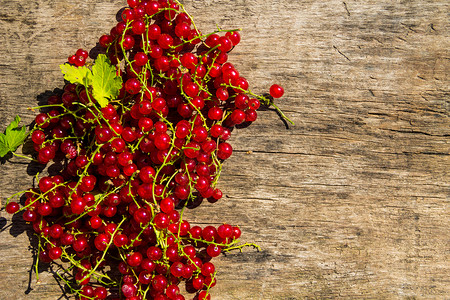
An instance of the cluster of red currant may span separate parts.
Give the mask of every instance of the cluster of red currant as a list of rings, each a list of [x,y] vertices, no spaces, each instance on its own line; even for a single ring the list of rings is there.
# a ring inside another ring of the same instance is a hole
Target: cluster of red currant
[[[10,201],[6,207],[8,213],[23,212],[23,220],[31,222],[39,240],[39,261],[46,263],[59,259],[69,266],[58,274],[80,299],[183,299],[190,293],[194,299],[210,299],[210,289],[216,284],[214,264],[209,261],[221,253],[255,244],[237,244],[241,233],[240,228],[227,224],[203,227],[193,226],[183,218],[184,208],[197,205],[205,199],[213,204],[223,196],[221,190],[216,187],[224,161],[232,155],[232,147],[228,142],[234,125],[256,121],[259,104],[273,105],[272,99],[283,96],[283,89],[275,84],[270,89],[271,97],[258,96],[251,92],[247,81],[228,60],[228,52],[241,41],[238,31],[219,31],[203,36],[179,2],[168,0],[128,0],[129,7],[122,11],[122,21],[112,28],[110,34],[101,36],[99,43],[122,84],[120,91],[105,104],[96,98],[93,84],[88,80],[65,84],[63,94],[51,96],[36,117],[31,136],[39,163],[46,164],[52,161],[62,166],[59,174],[40,178],[38,186],[26,192],[23,205]],[[77,71],[88,70],[87,52],[81,49],[68,59]]]
[[[89,56],[88,52],[87,51],[82,49],[78,49],[74,55],[70,56],[69,55],[68,62],[71,64],[80,67],[85,65],[86,61],[86,60]]]

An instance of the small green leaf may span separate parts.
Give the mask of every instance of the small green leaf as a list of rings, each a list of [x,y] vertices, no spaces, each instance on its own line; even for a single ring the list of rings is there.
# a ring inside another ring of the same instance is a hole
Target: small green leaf
[[[91,76],[94,98],[97,100],[101,107],[104,107],[108,105],[108,99],[113,98],[119,95],[119,92],[122,86],[122,78],[116,74],[116,68],[112,65],[110,63],[106,55],[100,54],[95,61],[95,63],[92,69],[92,78]]]
[[[18,123],[19,124],[21,119],[20,118],[17,114],[15,118],[8,126],[7,126],[5,134],[7,135],[12,130],[18,127]]]
[[[61,70],[64,75],[64,79],[72,83],[78,83],[83,85],[86,86],[89,84],[89,80],[92,74],[90,70],[85,66],[80,67],[76,67],[72,65],[67,64],[63,64],[59,66]]]
[[[25,126],[18,128],[18,125],[20,121],[20,117],[16,116],[15,120],[7,127],[5,135],[6,135],[6,139],[8,143],[10,150],[14,152],[17,148],[17,147],[21,145],[25,139],[27,135]]]
[[[19,129],[18,125],[21,119],[17,115],[14,120],[7,127],[4,134],[0,132],[0,157],[4,157],[7,153],[16,151],[16,150],[24,141],[27,136],[26,129],[24,126]]]
[[[4,157],[6,154],[10,152],[6,139],[6,136],[2,133],[0,133],[0,157]]]

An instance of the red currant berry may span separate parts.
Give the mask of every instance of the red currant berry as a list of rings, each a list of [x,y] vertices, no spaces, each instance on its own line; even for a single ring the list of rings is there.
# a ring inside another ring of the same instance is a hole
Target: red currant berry
[[[240,42],[241,38],[239,32],[235,31],[231,32],[228,32],[224,35],[228,38],[229,38],[233,45],[234,46],[235,46]]]
[[[232,154],[232,149],[231,145],[225,142],[224,143],[220,143],[218,146],[218,152],[217,154],[220,159],[224,160],[229,158]]]
[[[276,84],[275,84],[270,87],[270,95],[274,98],[278,98],[282,97],[284,93],[284,90],[280,85]]]
[[[168,281],[166,277],[162,275],[158,275],[154,276],[151,283],[154,290],[161,292],[167,287],[168,283]]]
[[[135,267],[139,265],[142,261],[143,258],[141,253],[139,252],[135,252],[127,258],[127,262],[131,267]]]
[[[210,262],[205,262],[201,268],[201,274],[205,276],[212,276],[210,275],[214,274],[215,269],[214,264],[213,264]]]
[[[143,52],[139,52],[134,55],[135,64],[138,66],[143,66],[147,64],[148,60],[148,59],[147,55]]]
[[[129,78],[125,83],[125,90],[130,94],[134,95],[138,93],[141,89],[140,82],[135,78]]]
[[[210,293],[207,291],[201,291],[198,295],[198,300],[210,300],[211,298]],[[207,285],[206,283],[205,281],[205,285]]]

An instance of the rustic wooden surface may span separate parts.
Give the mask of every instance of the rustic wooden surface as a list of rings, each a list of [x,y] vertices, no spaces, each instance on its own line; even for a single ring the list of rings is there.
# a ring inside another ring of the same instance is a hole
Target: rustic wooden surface
[[[185,0],[186,6],[203,32],[211,31],[218,25],[224,28],[243,28],[243,40],[229,58],[249,81],[254,91],[264,94],[272,83],[282,83],[287,93],[279,105],[297,124],[287,129],[274,112],[261,111],[257,122],[249,128],[235,131],[232,140],[236,152],[225,165],[220,185],[227,196],[214,205],[205,204],[190,212],[188,218],[201,225],[227,222],[241,225],[244,241],[256,241],[263,249],[262,253],[249,249],[219,258],[218,286],[213,289],[213,299],[389,298],[424,298],[443,299],[450,296],[450,198],[450,79],[450,6],[448,1],[358,1],[266,0],[204,1]],[[115,13],[126,4],[124,0],[63,1],[59,0],[1,0],[0,25],[0,122],[2,129],[19,113],[28,124],[35,114],[25,108],[35,104],[39,95],[62,86],[63,81],[58,66],[78,48],[92,49],[100,35],[108,32],[115,23]],[[41,272],[41,284],[37,284],[30,270],[33,260],[24,226],[11,226],[11,218],[1,210],[0,228],[0,299],[64,299],[56,282],[48,272]],[[27,164],[17,158],[0,167],[0,193],[2,200],[32,183],[32,178],[26,175]]]

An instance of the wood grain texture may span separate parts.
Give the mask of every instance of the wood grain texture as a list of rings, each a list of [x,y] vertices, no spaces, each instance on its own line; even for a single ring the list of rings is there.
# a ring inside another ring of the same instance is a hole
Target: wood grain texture
[[[257,122],[248,128],[233,131],[234,155],[225,163],[220,185],[225,194],[224,200],[213,205],[207,203],[189,212],[187,218],[200,225],[228,223],[241,225],[244,241],[254,241],[262,247],[262,253],[250,249],[221,257],[218,261],[218,284],[213,290],[214,299],[395,298],[444,299],[450,295],[450,236],[449,232],[450,168],[450,23],[448,1],[341,1],[185,0],[185,4],[203,33],[217,28],[243,28],[241,44],[230,54],[230,60],[249,81],[254,92],[265,93],[273,82],[285,86],[286,94],[279,105],[296,124],[287,130],[274,111],[261,111]],[[115,23],[115,14],[125,1],[10,0],[1,2],[0,32],[0,120],[2,129],[19,113],[28,124],[35,114],[25,108],[36,104],[37,96],[63,85],[58,66],[77,48],[92,48],[101,34],[108,32]],[[29,239],[22,226],[10,226],[10,217],[1,210],[0,255],[0,299],[60,299],[60,289],[49,272],[41,272],[41,284],[37,284],[30,270],[33,259],[28,247]],[[32,183],[32,178],[26,175],[27,165],[17,158],[1,166],[0,193],[2,200]]]

